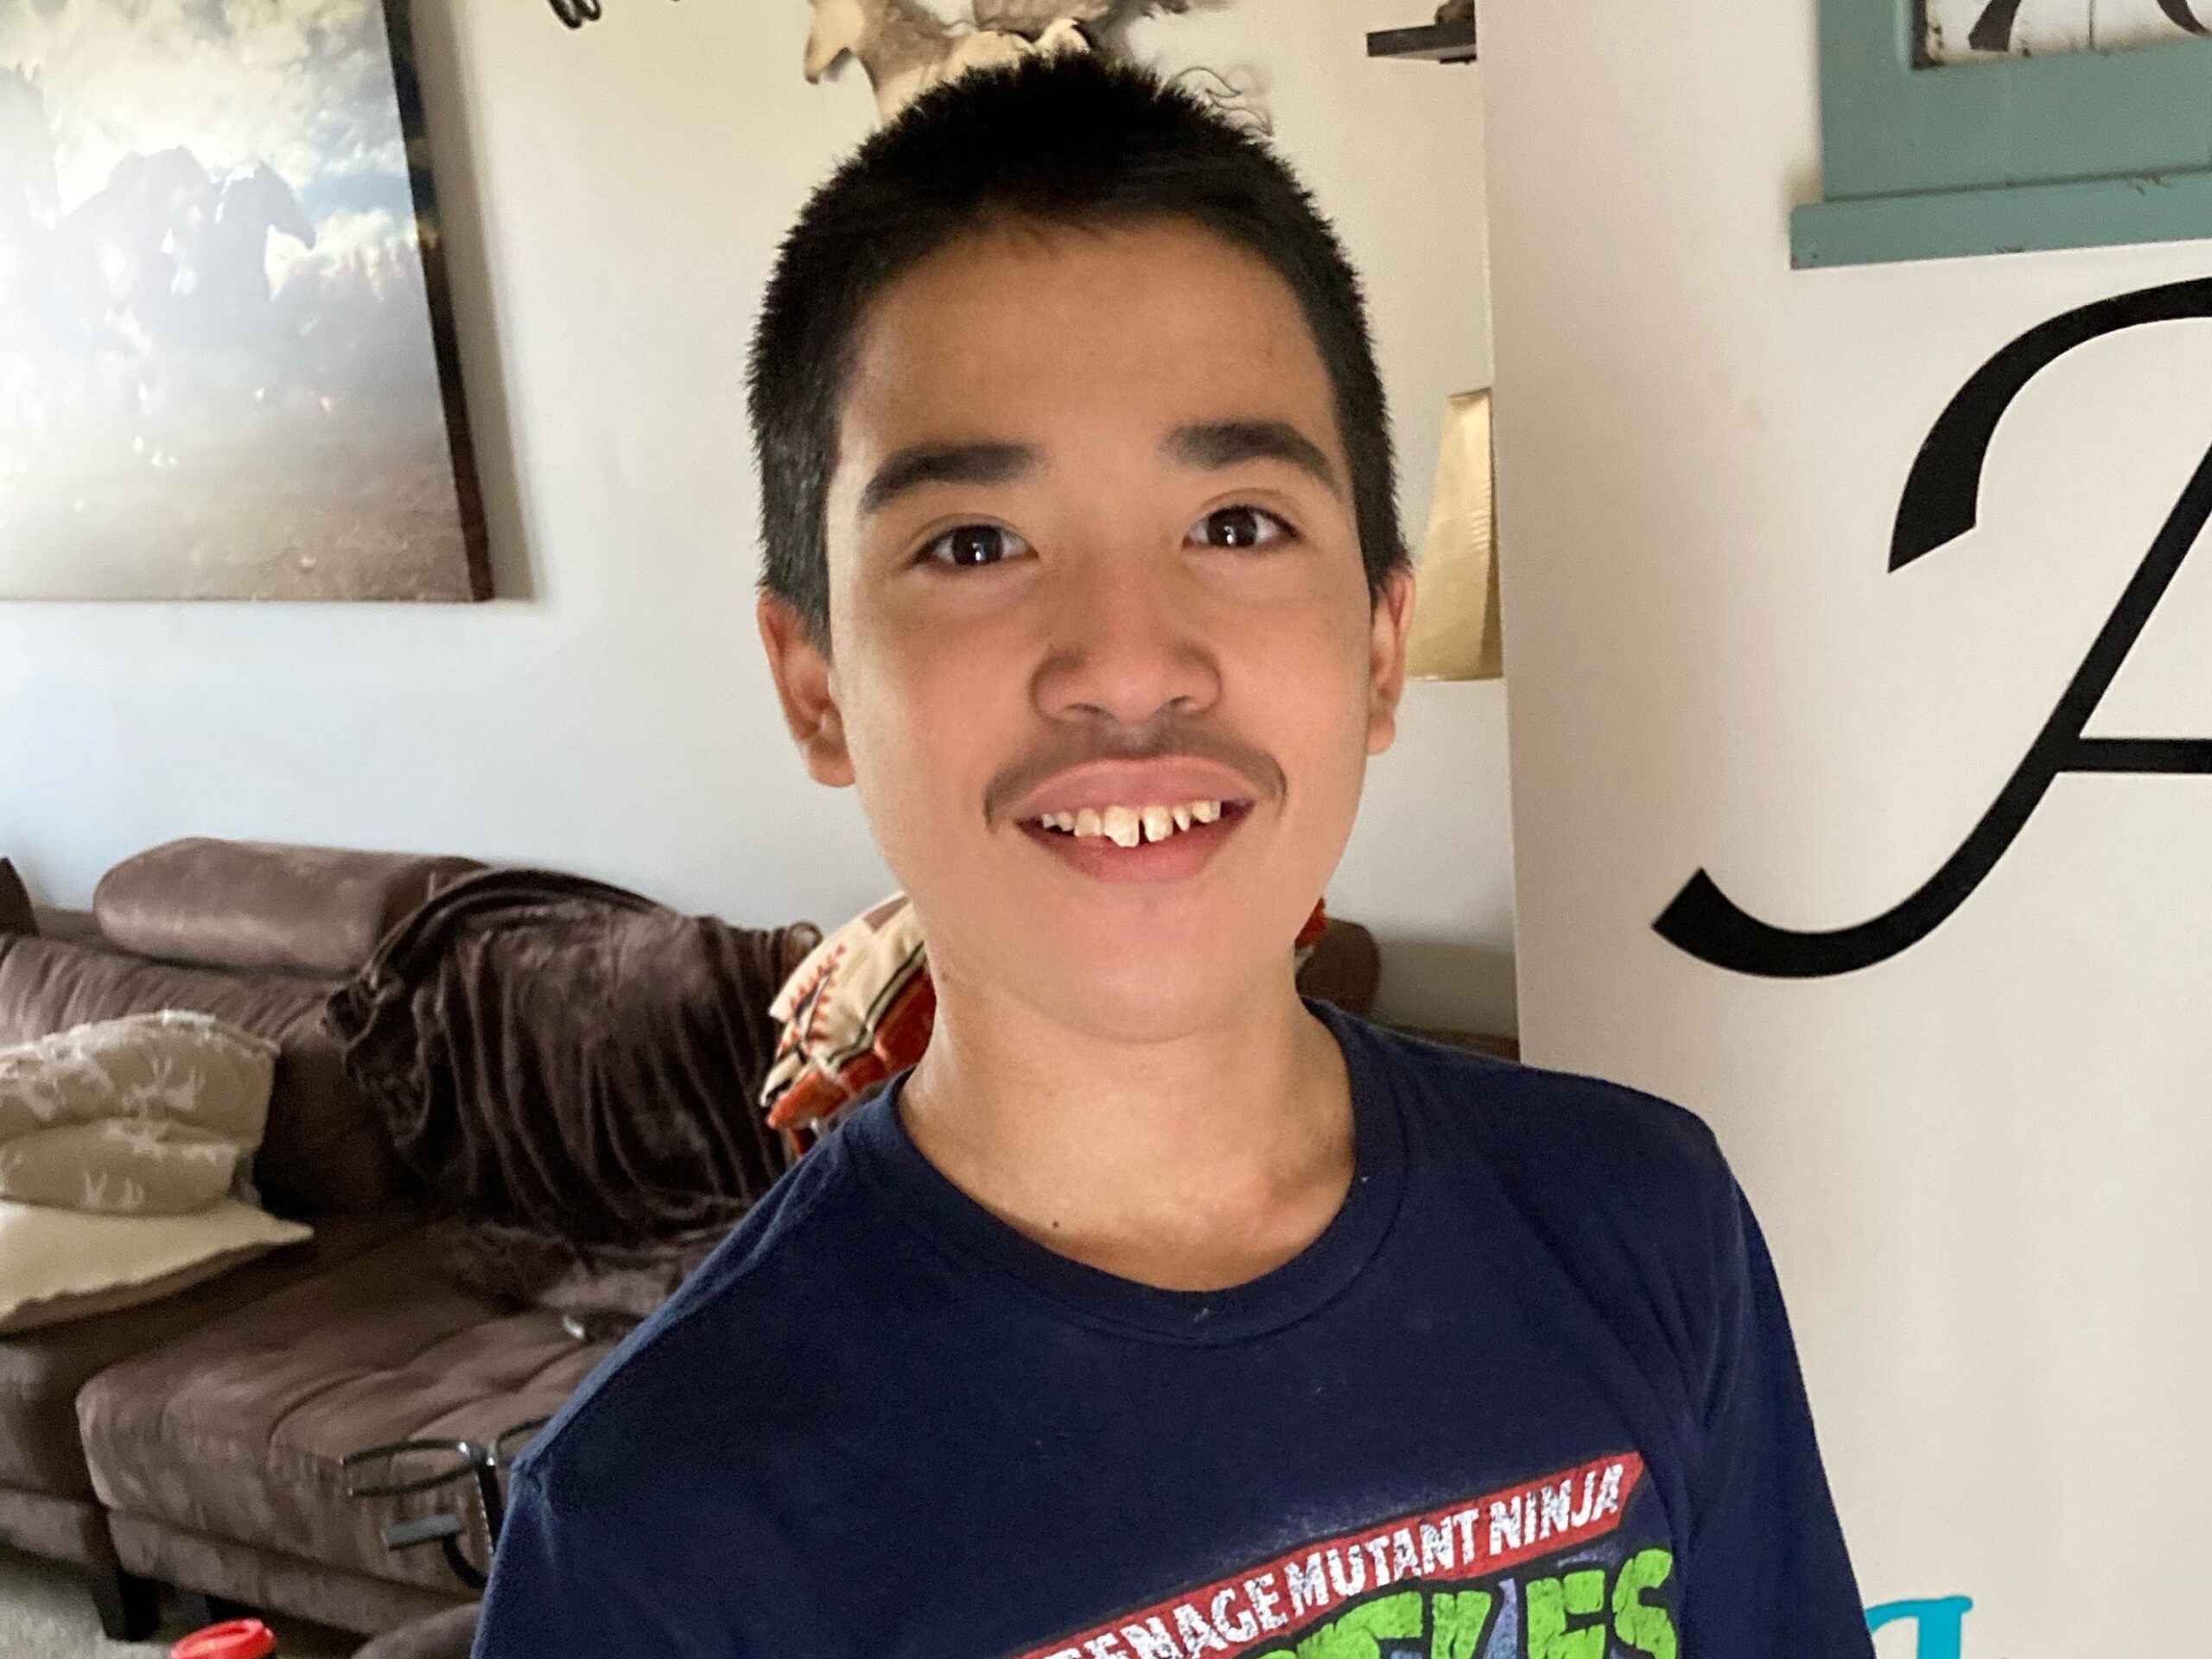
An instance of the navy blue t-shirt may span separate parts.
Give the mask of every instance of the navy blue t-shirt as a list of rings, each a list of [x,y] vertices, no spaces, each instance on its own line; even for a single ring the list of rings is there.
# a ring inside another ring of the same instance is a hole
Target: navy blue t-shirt
[[[1758,1230],[1709,1132],[1688,1113],[1621,1088],[1487,1060],[1392,1033],[1319,1006],[1346,1055],[1356,1117],[1356,1178],[1338,1215],[1307,1250],[1261,1279],[1218,1293],[1164,1292],[1061,1258],[995,1218],[935,1170],[905,1135],[888,1089],[805,1158],[671,1300],[596,1371],[518,1467],[476,1653],[496,1659],[627,1653],[798,1659],[1869,1659],[1872,1650],[1817,1451],[1783,1306]]]

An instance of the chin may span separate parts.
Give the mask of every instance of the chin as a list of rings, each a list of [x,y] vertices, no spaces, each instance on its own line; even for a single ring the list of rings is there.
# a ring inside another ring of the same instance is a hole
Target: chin
[[[1231,960],[1217,951],[1173,952],[1147,950],[1130,952],[1118,963],[1061,957],[1030,987],[1031,999],[1058,1021],[1102,1039],[1130,1044],[1163,1043],[1233,1021],[1274,988],[1268,963],[1255,962],[1246,954]]]

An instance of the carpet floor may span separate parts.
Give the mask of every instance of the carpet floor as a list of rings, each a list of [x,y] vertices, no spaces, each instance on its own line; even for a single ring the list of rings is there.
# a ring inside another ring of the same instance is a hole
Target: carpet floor
[[[162,1629],[155,1640],[142,1643],[111,1643],[102,1635],[83,1574],[0,1545],[0,1654],[6,1659],[156,1659],[188,1630],[173,1598],[164,1597]],[[279,1636],[281,1659],[343,1659],[360,1644],[359,1637],[280,1616],[270,1616],[269,1622]]]

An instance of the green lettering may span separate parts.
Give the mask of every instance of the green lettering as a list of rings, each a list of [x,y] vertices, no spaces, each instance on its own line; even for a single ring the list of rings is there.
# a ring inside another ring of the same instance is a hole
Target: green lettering
[[[1490,1591],[1434,1592],[1430,1600],[1432,1636],[1428,1659],[1475,1659],[1495,1610],[1496,1597]]]
[[[1415,1589],[1374,1600],[1352,1609],[1298,1643],[1297,1659],[1379,1659],[1382,1641],[1420,1637],[1422,1629],[1423,1606],[1421,1592]]]
[[[1606,1633],[1603,1622],[1568,1629],[1567,1618],[1602,1613],[1605,1606],[1605,1571],[1597,1567],[1568,1573],[1563,1578],[1529,1580],[1524,1592],[1527,1659],[1604,1659]]]
[[[1675,1560],[1669,1550],[1654,1548],[1642,1551],[1624,1563],[1612,1594],[1615,1632],[1624,1644],[1654,1659],[1677,1659],[1678,1638],[1669,1611],[1664,1605],[1643,1600],[1643,1592],[1663,1586],[1670,1576]]]

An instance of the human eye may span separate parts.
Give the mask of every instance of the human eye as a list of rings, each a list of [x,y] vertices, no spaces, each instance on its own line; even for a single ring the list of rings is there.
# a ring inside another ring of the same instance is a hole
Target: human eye
[[[1190,537],[1201,544],[1228,549],[1246,549],[1268,546],[1294,534],[1290,526],[1277,515],[1261,508],[1245,504],[1216,509],[1193,524]]]
[[[920,556],[926,560],[953,568],[970,569],[994,565],[1032,550],[1022,537],[1002,526],[980,523],[958,525],[936,537],[923,547]]]

